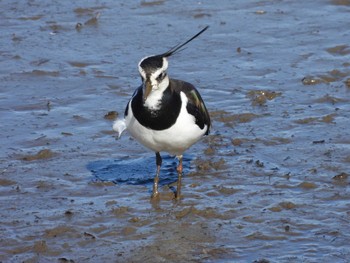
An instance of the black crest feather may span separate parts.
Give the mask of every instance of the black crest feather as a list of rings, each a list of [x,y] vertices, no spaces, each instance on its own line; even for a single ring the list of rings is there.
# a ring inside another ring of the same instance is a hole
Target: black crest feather
[[[168,57],[182,50],[180,50],[180,49],[187,44],[196,38],[209,28],[209,26],[207,26],[199,32],[188,40],[181,44],[176,45],[166,52],[158,56],[164,57]]]

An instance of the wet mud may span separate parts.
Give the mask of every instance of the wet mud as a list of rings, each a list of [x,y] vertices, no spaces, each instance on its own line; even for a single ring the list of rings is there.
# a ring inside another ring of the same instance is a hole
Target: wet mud
[[[87,2],[8,1],[0,1],[1,30],[0,49],[0,114],[1,118],[0,187],[0,262],[279,262],[350,262],[349,208],[350,140],[349,121],[350,53],[348,21],[350,2],[345,0],[297,1],[224,1],[218,2],[178,1],[103,1]],[[161,172],[160,199],[150,200],[156,155],[141,146],[126,133],[118,140],[112,129],[113,120],[123,115],[126,104],[140,82],[136,65],[142,57],[163,52],[187,38],[206,25],[211,25],[208,31],[169,61],[169,76],[193,83],[199,90],[206,103],[213,121],[213,131],[185,154],[181,200],[173,200],[176,183],[176,160],[163,152],[164,166]]]

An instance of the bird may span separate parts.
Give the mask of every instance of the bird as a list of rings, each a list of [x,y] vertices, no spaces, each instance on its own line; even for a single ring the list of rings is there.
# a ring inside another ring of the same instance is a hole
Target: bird
[[[113,129],[118,133],[119,138],[125,129],[130,133],[132,137],[147,148],[155,152],[156,158],[156,172],[153,183],[153,188],[151,199],[159,197],[159,192],[158,188],[160,173],[162,162],[161,152],[166,152],[178,159],[177,171],[178,177],[175,198],[180,200],[181,190],[181,182],[183,171],[183,156],[184,152],[204,136],[209,134],[211,127],[211,122],[209,114],[204,102],[199,92],[191,83],[181,80],[170,78],[167,72],[168,66],[168,58],[182,50],[183,47],[204,32],[210,26],[206,26],[205,28],[183,43],[174,46],[164,53],[145,57],[138,63],[138,69],[143,83],[135,90],[125,109],[124,118],[116,120],[113,125]]]

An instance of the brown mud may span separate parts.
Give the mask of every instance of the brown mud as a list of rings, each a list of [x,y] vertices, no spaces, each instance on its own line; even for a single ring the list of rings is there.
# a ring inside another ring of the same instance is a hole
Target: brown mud
[[[349,189],[350,139],[349,120],[350,54],[348,21],[350,1],[340,0],[299,1],[227,1],[216,2],[180,1],[96,1],[90,4],[85,1],[4,1],[0,2],[1,29],[0,50],[0,114],[1,118],[0,187],[0,262],[289,262],[350,262],[350,194]],[[150,201],[150,195],[155,167],[155,156],[125,134],[118,141],[112,127],[113,120],[123,115],[126,103],[140,82],[136,65],[142,57],[166,51],[207,25],[211,25],[207,32],[169,61],[169,76],[195,83],[205,100],[213,121],[212,133],[185,153],[182,195],[181,201],[173,201],[176,184],[176,160],[163,153],[165,162],[161,174],[160,201]]]

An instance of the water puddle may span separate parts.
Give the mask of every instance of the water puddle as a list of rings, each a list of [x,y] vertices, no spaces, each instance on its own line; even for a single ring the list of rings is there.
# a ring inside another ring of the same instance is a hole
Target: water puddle
[[[118,184],[145,185],[149,186],[153,185],[153,182],[156,170],[155,157],[146,157],[129,159],[128,157],[115,160],[100,160],[92,162],[87,165],[87,169],[91,171],[95,180],[111,182]],[[176,167],[178,163],[177,158],[164,155],[160,175],[159,185],[163,186],[171,184],[177,181],[177,174]],[[185,155],[183,158],[183,171],[185,176],[192,170],[190,166],[191,159]]]

